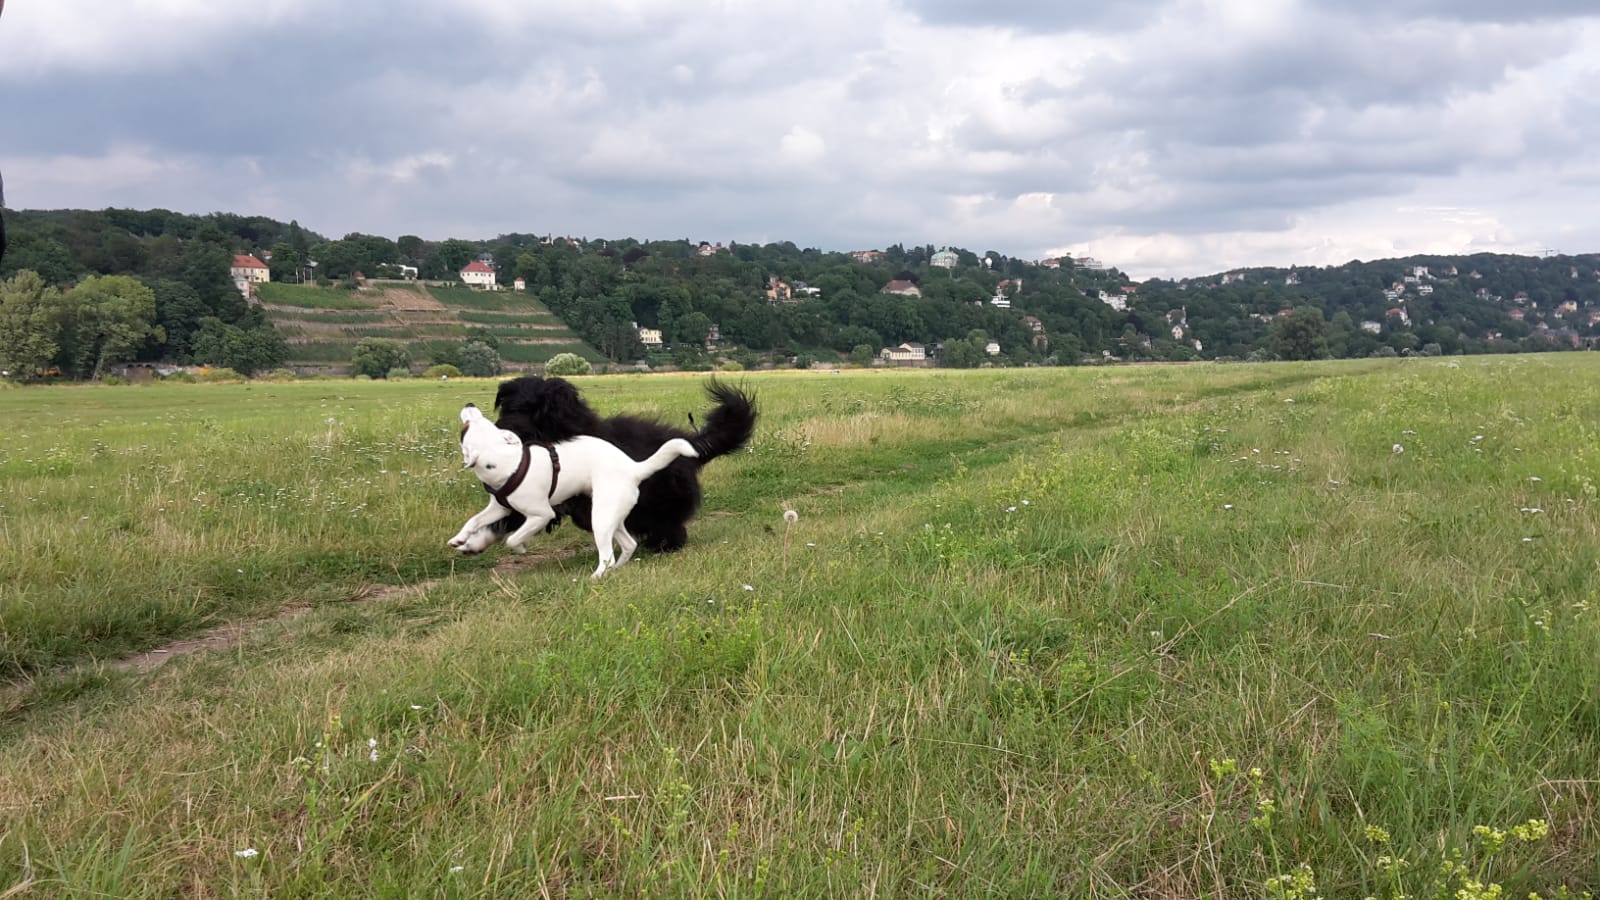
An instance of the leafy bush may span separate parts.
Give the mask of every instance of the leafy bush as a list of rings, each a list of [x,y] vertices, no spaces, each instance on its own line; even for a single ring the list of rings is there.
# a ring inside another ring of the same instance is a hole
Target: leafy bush
[[[438,379],[444,377],[459,377],[463,374],[460,369],[453,365],[445,364],[438,364],[430,367],[424,371],[422,377],[430,379]]]
[[[364,338],[356,344],[351,357],[353,372],[358,375],[365,375],[371,378],[383,378],[393,369],[409,369],[410,355],[408,348],[400,341],[384,338]]]
[[[501,362],[499,354],[494,348],[485,342],[474,340],[465,344],[459,355],[461,373],[474,377],[489,377],[500,374]]]
[[[411,372],[409,368],[399,367],[390,369],[385,376],[388,380],[403,380],[411,377]]]
[[[202,372],[199,380],[209,383],[218,383],[243,381],[245,376],[230,367],[215,367]]]
[[[546,365],[545,369],[546,375],[561,376],[587,375],[592,373],[592,368],[589,362],[576,354],[568,352],[555,355]]]

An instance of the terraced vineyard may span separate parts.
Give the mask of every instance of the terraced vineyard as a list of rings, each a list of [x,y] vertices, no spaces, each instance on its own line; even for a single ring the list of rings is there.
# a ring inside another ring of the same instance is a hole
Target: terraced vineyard
[[[573,352],[594,363],[606,360],[535,299],[524,292],[487,292],[459,286],[396,282],[370,282],[356,291],[273,283],[260,285],[258,297],[264,310],[290,346],[290,365],[335,367],[349,362],[356,342],[366,337],[394,338],[409,344],[414,362],[430,362],[441,346],[458,343],[478,334],[494,337],[503,360],[513,365],[545,362],[558,353]]]

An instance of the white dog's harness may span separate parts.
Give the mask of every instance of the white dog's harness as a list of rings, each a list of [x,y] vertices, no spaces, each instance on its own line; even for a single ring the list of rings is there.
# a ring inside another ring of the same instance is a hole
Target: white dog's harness
[[[531,463],[529,445],[524,443],[518,467],[500,488],[492,488],[486,483],[482,483],[485,490],[505,509],[514,509],[508,498],[522,485]],[[560,464],[559,458],[553,446],[549,444],[538,444],[546,449],[550,457],[552,470],[548,497],[553,497],[559,480]]]

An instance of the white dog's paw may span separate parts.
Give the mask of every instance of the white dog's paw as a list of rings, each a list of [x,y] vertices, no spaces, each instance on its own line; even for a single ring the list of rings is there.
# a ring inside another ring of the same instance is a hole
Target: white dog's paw
[[[477,555],[488,549],[496,543],[498,538],[492,528],[482,528],[468,534],[459,534],[449,541],[449,546],[465,555]]]

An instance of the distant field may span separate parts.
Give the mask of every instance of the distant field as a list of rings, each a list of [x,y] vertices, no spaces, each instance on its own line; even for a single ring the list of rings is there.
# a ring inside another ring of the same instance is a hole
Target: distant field
[[[394,282],[372,282],[371,289],[353,292],[313,286],[269,284],[259,286],[261,299],[272,307],[265,311],[286,338],[291,339],[289,364],[341,364],[350,361],[356,341],[369,337],[396,339],[412,345],[414,362],[428,363],[441,340],[457,346],[477,329],[502,338],[552,340],[557,343],[502,348],[502,358],[509,362],[528,363],[544,362],[559,352],[573,352],[595,363],[606,360],[526,292],[485,292],[463,287]]]
[[[763,415],[753,445],[704,469],[705,506],[683,554],[645,558],[592,583],[593,544],[570,525],[531,541],[529,556],[453,557],[443,543],[485,497],[460,464],[454,416],[464,402],[490,403],[495,380],[56,387],[0,390],[0,702],[0,893],[49,896],[1383,897],[1550,897],[1600,888],[1600,355],[1575,354],[1294,364],[750,375]],[[704,419],[701,376],[616,376],[576,380],[600,411]],[[98,664],[220,623],[255,624],[239,646],[187,656],[146,674]]]
[[[305,309],[343,310],[364,310],[373,308],[373,303],[356,292],[305,285],[268,283],[255,286],[262,301],[270,304],[297,307]]]

